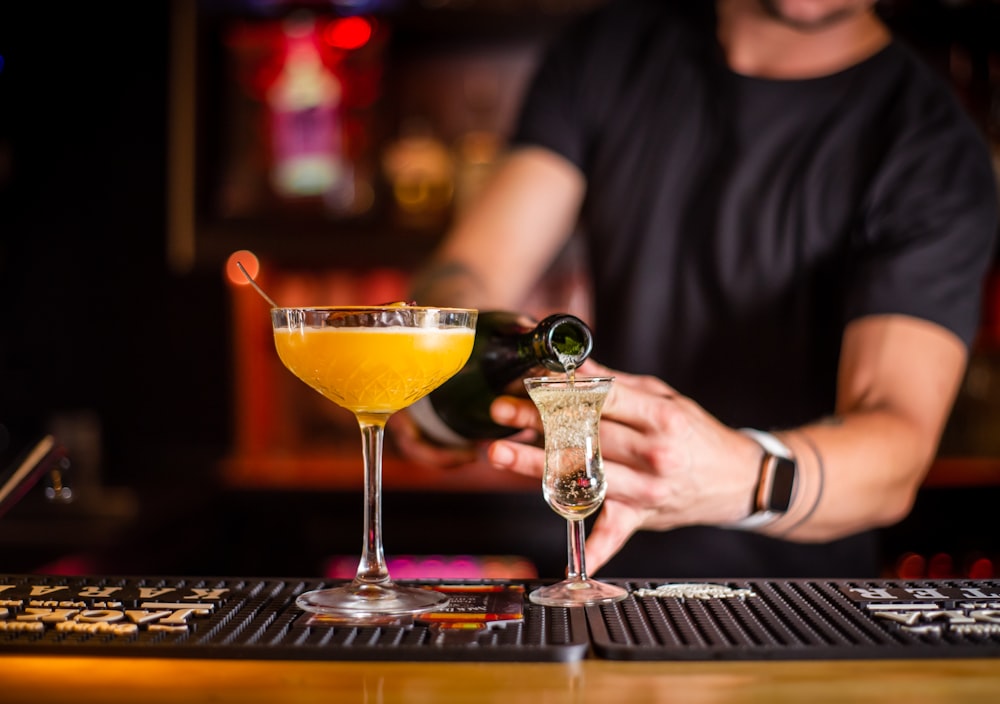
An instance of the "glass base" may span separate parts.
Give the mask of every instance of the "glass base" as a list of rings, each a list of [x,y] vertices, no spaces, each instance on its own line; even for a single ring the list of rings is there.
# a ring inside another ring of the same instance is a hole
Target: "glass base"
[[[624,599],[629,594],[628,590],[618,586],[604,583],[592,579],[576,580],[571,579],[537,589],[529,593],[529,600],[534,603],[547,606],[571,607],[604,604],[616,602]]]
[[[448,603],[448,595],[429,589],[399,586],[392,583],[380,584],[364,584],[353,582],[343,586],[306,592],[297,597],[296,605],[305,611],[334,617],[346,623],[360,624],[371,623],[381,623],[394,619],[438,610]]]

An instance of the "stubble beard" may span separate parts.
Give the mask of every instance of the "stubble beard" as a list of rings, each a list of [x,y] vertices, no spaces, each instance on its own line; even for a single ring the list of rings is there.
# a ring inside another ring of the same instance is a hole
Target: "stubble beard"
[[[764,13],[769,17],[782,24],[796,30],[804,32],[814,32],[823,30],[849,19],[866,10],[867,6],[855,5],[834,9],[824,14],[806,18],[802,18],[791,15],[785,11],[780,0],[757,0]]]

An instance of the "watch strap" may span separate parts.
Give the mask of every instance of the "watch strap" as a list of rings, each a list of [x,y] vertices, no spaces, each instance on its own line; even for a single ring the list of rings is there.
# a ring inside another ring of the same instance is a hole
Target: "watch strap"
[[[729,526],[738,529],[751,530],[766,526],[784,515],[790,506],[794,494],[797,471],[794,454],[783,442],[771,433],[750,428],[743,428],[739,431],[748,436],[760,445],[764,452],[761,462],[758,483],[754,494],[751,515]]]

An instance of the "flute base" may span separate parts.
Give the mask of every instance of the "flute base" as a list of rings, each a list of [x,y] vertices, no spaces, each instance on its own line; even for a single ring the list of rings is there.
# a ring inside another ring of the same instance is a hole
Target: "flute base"
[[[392,620],[439,610],[448,603],[448,596],[432,589],[399,586],[391,582],[383,584],[368,584],[355,581],[343,586],[305,592],[296,598],[296,605],[306,611],[330,617],[351,624],[377,624]]]
[[[625,588],[591,579],[571,579],[543,587],[533,591],[529,595],[529,600],[539,605],[561,607],[588,606],[612,603],[623,600],[629,593]]]

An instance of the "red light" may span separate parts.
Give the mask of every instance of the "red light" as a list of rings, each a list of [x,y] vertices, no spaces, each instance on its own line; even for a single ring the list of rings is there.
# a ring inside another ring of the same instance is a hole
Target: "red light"
[[[968,569],[968,577],[974,579],[991,579],[994,575],[994,569],[993,562],[989,559],[984,557],[975,560]]]
[[[330,22],[323,31],[323,40],[331,47],[343,50],[353,50],[364,46],[372,36],[373,30],[372,24],[363,17],[348,17]]]
[[[926,576],[926,561],[924,557],[915,553],[910,552],[903,555],[897,560],[896,567],[896,574],[899,578],[906,579],[920,578]]]
[[[931,557],[928,563],[927,577],[936,579],[953,577],[955,576],[953,559],[951,555],[946,553],[937,553]]]

